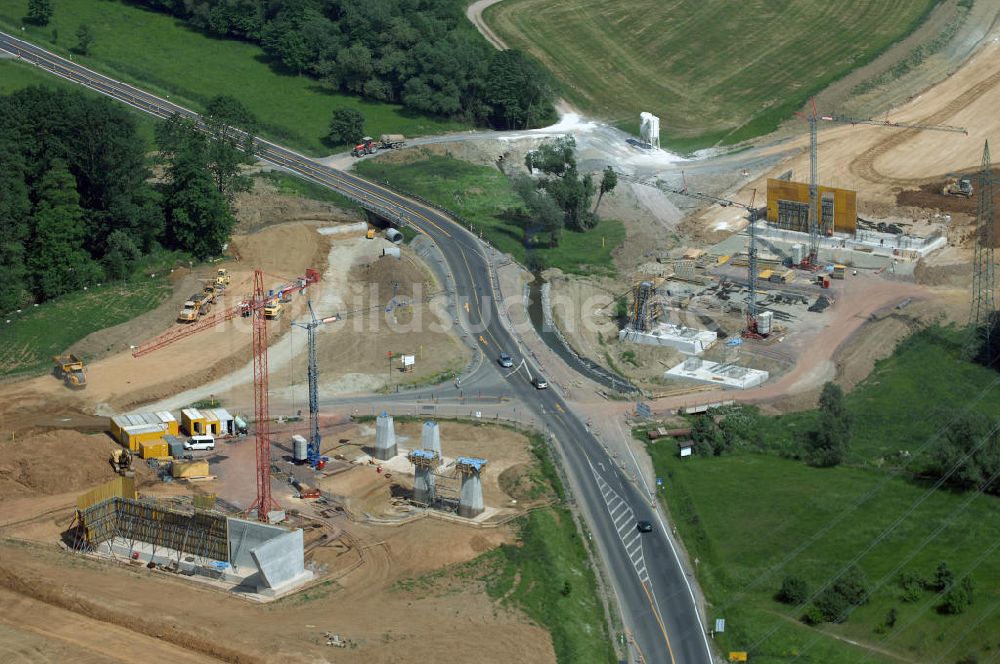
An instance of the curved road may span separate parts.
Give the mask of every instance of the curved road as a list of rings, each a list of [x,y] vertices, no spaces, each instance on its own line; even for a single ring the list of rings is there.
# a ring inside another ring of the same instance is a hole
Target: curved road
[[[584,423],[572,413],[556,389],[535,390],[522,371],[510,374],[487,362],[512,391],[534,410],[544,429],[548,430],[560,455],[578,506],[584,514],[617,596],[625,623],[644,662],[691,664],[712,662],[712,656],[692,591],[660,513],[652,507],[650,498],[628,482]],[[383,217],[411,225],[428,236],[439,246],[454,279],[457,296],[465,305],[459,311],[487,358],[493,358],[499,349],[516,350],[517,345],[499,315],[490,265],[481,242],[442,211],[404,197],[387,188],[319,164],[306,157],[268,141],[257,140],[259,157],[335,190]],[[162,118],[178,113],[197,121],[199,116],[188,109],[97,73],[22,40],[0,32],[0,48],[51,73]],[[658,526],[651,533],[638,534],[636,521],[649,520]]]

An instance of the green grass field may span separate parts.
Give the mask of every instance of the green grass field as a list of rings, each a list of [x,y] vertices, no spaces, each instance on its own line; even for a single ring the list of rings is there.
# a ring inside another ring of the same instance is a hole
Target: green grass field
[[[889,461],[902,449],[913,454],[958,413],[967,407],[996,417],[1000,412],[1000,373],[960,360],[964,332],[952,329],[932,328],[912,336],[901,343],[894,355],[878,363],[868,378],[846,397],[853,419],[850,463],[880,465]],[[767,442],[778,450],[793,445],[796,436],[812,427],[816,417],[815,411],[807,411],[765,420],[768,424]]]
[[[487,9],[486,20],[510,46],[526,49],[544,62],[563,84],[563,95],[586,113],[602,117],[637,135],[640,111],[652,112],[661,118],[661,142],[675,150],[687,151],[719,143],[730,144],[768,133],[800,107],[812,95],[855,68],[865,64],[917,27],[937,0],[845,0],[841,2],[804,2],[752,0],[737,3],[720,0],[631,0],[622,3],[599,0],[505,0]]]
[[[263,135],[315,155],[329,154],[335,147],[323,143],[333,108],[355,108],[365,115],[367,134],[400,133],[411,136],[433,134],[467,127],[459,123],[411,114],[394,105],[373,103],[334,92],[312,78],[275,73],[260,47],[244,42],[211,38],[188,29],[172,17],[114,1],[60,0],[55,3],[55,13],[51,24],[42,28],[28,26],[21,32],[28,0],[11,0],[0,4],[0,27],[66,56],[76,43],[75,32],[80,24],[88,24],[96,37],[89,56],[71,55],[75,61],[155,92],[198,111],[214,95],[227,94],[238,98],[260,119]]]
[[[6,95],[21,89],[33,86],[40,86],[65,90],[77,90],[93,96],[101,96],[96,93],[44,72],[36,67],[13,59],[0,59],[0,95]],[[149,115],[130,108],[138,123],[138,131],[152,150],[155,146],[155,126],[158,120]]]
[[[47,371],[51,366],[51,357],[64,351],[73,344],[93,332],[125,322],[156,307],[170,295],[172,288],[165,277],[150,278],[144,271],[137,271],[134,277],[124,282],[107,283],[67,295],[24,310],[20,314],[12,313],[0,322],[0,375],[22,375]]]
[[[277,189],[279,193],[291,196],[296,196],[318,201],[332,203],[342,208],[351,209],[360,209],[354,202],[330,189],[283,171],[261,172],[258,177]]]
[[[0,59],[0,94],[5,95],[32,86],[43,86],[61,89],[81,89],[81,88],[62,79],[45,73],[37,68],[12,58]]]
[[[1000,554],[993,548],[1000,539],[1000,501],[997,497],[928,489],[929,485],[876,468],[871,458],[902,448],[914,450],[949,421],[943,412],[956,413],[966,406],[998,416],[999,374],[960,360],[958,331],[930,329],[902,342],[895,355],[879,364],[870,378],[847,397],[855,423],[853,465],[821,470],[777,455],[741,451],[720,457],[678,459],[673,442],[647,444],[657,472],[667,484],[661,494],[691,556],[699,559],[698,578],[712,605],[711,616],[727,618],[726,634],[716,636],[722,650],[750,650],[752,662],[813,662],[825,664],[904,661],[953,663],[971,654],[986,662],[1000,656]],[[873,596],[843,623],[809,627],[798,620],[802,613],[773,599],[785,573],[804,577],[814,592],[854,559],[870,581]],[[915,602],[904,602],[897,578],[900,571],[915,572],[928,579],[942,560],[959,576],[968,573],[975,582],[975,603],[959,616],[938,613],[939,597],[925,589]],[[789,438],[809,424],[813,413],[762,420],[765,441],[777,451],[788,449],[774,437]],[[893,629],[882,628],[891,609],[899,615]]]
[[[472,164],[449,157],[428,156],[422,159],[402,164],[388,163],[375,159],[361,161],[356,166],[357,173],[368,178],[390,183],[394,187],[423,197],[457,213],[483,232],[484,236],[499,249],[523,263],[528,259],[528,248],[524,245],[524,228],[505,212],[521,207],[521,200],[513,191],[507,178],[496,169]],[[558,247],[531,248],[531,252],[547,267],[556,267],[572,274],[613,273],[612,251],[625,239],[624,225],[619,221],[602,219],[595,228],[585,233],[564,231]]]

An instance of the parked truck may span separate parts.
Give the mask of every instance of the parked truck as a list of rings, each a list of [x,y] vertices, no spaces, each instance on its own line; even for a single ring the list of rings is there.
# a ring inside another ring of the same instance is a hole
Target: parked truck
[[[276,320],[280,318],[284,308],[280,298],[274,298],[265,303],[264,309],[264,315],[267,320]]]
[[[209,312],[214,299],[214,293],[210,292],[204,292],[198,294],[192,295],[185,303],[183,308],[178,315],[177,321],[184,323],[195,322],[199,317]]]
[[[86,384],[85,368],[84,363],[81,359],[72,354],[65,354],[52,357],[55,365],[54,374],[63,379],[67,387],[78,389],[82,389]]]
[[[398,149],[405,146],[405,137],[401,134],[381,134],[379,145],[378,144],[379,149]]]

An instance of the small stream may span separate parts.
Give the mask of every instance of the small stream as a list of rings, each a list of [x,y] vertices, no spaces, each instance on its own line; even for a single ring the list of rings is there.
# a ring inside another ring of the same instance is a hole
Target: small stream
[[[553,321],[547,320],[545,302],[548,298],[548,284],[539,273],[534,273],[534,279],[528,286],[528,316],[532,325],[547,346],[569,365],[575,368],[602,385],[616,391],[627,393],[635,392],[639,390],[627,380],[590,359],[579,355],[569,347],[557,330]]]

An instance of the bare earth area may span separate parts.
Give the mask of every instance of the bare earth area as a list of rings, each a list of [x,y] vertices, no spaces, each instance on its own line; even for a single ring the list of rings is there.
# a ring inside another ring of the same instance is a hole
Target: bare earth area
[[[85,435],[70,431],[52,431],[24,437],[7,446],[9,459],[0,469],[0,598],[8,609],[0,619],[0,649],[18,655],[17,661],[48,661],[71,652],[76,662],[133,661],[137,647],[153,661],[208,662],[269,662],[279,658],[293,662],[396,662],[435,661],[445,649],[460,661],[505,662],[553,662],[550,634],[488,597],[474,576],[444,569],[470,560],[515,537],[509,525],[473,526],[430,518],[395,524],[348,520],[345,511],[322,517],[323,510],[284,491],[275,493],[286,509],[306,517],[307,563],[318,575],[311,587],[274,604],[260,605],[138,565],[104,563],[57,547],[61,534],[72,525],[76,494],[114,476],[105,458],[114,444],[103,435]],[[525,436],[491,426],[445,422],[440,426],[445,457],[461,453],[489,458],[484,484],[487,505],[508,504],[513,496],[528,498],[535,467]],[[239,502],[253,467],[253,440],[227,442],[217,455],[218,480],[196,486],[152,482],[148,470],[140,463],[139,482],[143,496],[170,498],[211,490],[228,502]],[[357,501],[358,512],[388,510],[394,487],[413,485],[399,474],[393,479],[364,463],[346,472],[334,463],[319,486]],[[362,448],[373,441],[369,425],[346,424],[327,431],[331,454]],[[420,423],[400,423],[397,427],[401,446],[419,440]],[[345,651],[327,647],[325,632],[337,633],[351,643]],[[73,454],[71,471],[50,461]],[[274,436],[284,440],[288,432],[278,425]],[[474,629],[477,640],[455,637]],[[481,652],[481,639],[489,639],[489,652]]]

